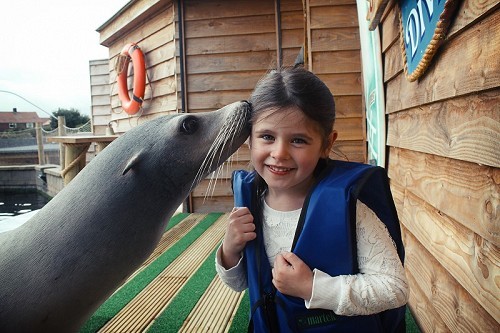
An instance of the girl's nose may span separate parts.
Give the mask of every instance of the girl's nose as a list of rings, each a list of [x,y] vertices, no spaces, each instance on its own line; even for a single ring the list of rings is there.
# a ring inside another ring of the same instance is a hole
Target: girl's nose
[[[271,152],[271,157],[277,160],[285,160],[289,158],[289,154],[287,145],[283,142],[280,142],[276,141],[274,145],[273,149]]]

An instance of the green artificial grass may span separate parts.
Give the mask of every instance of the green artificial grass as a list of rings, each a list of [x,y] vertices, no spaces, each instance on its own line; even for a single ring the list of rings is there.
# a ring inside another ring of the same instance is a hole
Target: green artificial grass
[[[110,320],[138,294],[154,279],[174,260],[184,251],[220,217],[223,213],[210,213],[191,230],[188,234],[178,241],[126,284],[101,305],[93,315],[84,325],[79,332],[83,333],[96,332]],[[181,216],[175,215],[173,223],[168,224],[172,226],[179,222],[184,218]]]
[[[190,215],[192,215],[188,213],[179,213],[175,215],[169,220],[169,221],[165,229],[165,232],[169,230],[175,226],[180,222]]]
[[[215,268],[215,254],[216,250],[214,250],[195,273],[190,278],[176,296],[172,300],[168,306],[155,321],[152,326],[148,329],[147,333],[178,332],[186,319],[214,278],[216,273]]]
[[[406,320],[406,332],[409,333],[419,333],[421,332],[412,315],[408,306],[407,307],[405,316]]]

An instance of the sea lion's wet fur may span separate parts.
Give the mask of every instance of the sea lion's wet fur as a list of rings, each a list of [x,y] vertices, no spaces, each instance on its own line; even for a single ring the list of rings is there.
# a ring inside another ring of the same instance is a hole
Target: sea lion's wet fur
[[[180,114],[157,118],[135,128],[118,138],[99,154],[58,194],[36,215],[19,228],[0,234],[0,332],[75,332],[110,294],[146,259],[156,246],[169,219],[196,183],[219,166],[244,142],[250,132],[247,125],[250,106],[245,102],[238,102],[214,112],[195,114]],[[220,127],[227,123],[231,124],[232,134],[224,127],[222,139],[217,139]],[[209,158],[204,162],[213,141],[219,141],[219,148],[214,148]]]

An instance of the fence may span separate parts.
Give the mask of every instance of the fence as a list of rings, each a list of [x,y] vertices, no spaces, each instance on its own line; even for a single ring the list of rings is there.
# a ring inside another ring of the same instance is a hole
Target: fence
[[[91,133],[91,123],[90,121],[80,127],[72,128],[65,125],[64,117],[59,117],[59,126],[55,129],[46,129],[42,127],[15,131],[0,132],[0,165],[51,164],[55,164],[62,165],[61,160],[64,160],[64,151],[60,144],[48,143],[47,137],[70,135],[87,134]]]

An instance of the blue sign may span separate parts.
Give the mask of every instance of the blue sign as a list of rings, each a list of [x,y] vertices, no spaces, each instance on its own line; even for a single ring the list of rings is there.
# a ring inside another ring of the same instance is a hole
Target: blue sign
[[[432,57],[444,39],[449,23],[449,13],[455,8],[455,1],[449,0],[401,0],[400,6],[401,10],[401,21],[402,27],[401,36],[404,46],[405,70],[410,81],[413,81],[420,76],[427,67]]]

